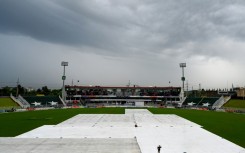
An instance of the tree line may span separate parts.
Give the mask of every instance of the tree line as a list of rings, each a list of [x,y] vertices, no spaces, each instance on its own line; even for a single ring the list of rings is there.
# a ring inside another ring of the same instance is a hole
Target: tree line
[[[28,96],[41,95],[39,94],[44,95],[54,95],[56,96],[61,95],[61,89],[50,89],[46,86],[40,87],[42,88],[34,89],[28,89],[20,85],[16,86],[18,87],[12,87],[6,86],[1,88],[0,91],[0,96],[10,96],[11,93],[14,96],[20,95],[24,96]]]

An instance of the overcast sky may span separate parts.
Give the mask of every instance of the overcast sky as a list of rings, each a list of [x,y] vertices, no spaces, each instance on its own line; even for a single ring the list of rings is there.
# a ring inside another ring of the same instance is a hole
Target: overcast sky
[[[66,67],[67,85],[73,83],[77,85],[126,86],[130,80],[131,85],[148,86],[181,86],[181,77],[182,73],[179,63],[186,62],[185,74],[189,89],[197,89],[200,83],[203,89],[222,88],[229,88],[233,85],[243,87],[245,86],[245,1],[241,0],[117,0],[17,0],[0,0],[0,86],[15,86],[18,77],[22,86],[39,88],[45,85],[51,88],[59,88],[63,85],[61,78],[63,71],[60,61],[67,61],[70,65]]]

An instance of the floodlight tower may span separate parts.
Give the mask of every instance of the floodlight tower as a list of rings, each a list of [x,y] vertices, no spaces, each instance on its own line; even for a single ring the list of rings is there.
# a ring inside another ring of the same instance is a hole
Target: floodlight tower
[[[66,62],[62,61],[61,64],[61,66],[64,66],[64,69],[62,78],[63,82],[62,91],[62,98],[65,103],[66,98],[65,85],[66,76],[65,75],[65,67],[68,66],[68,62]]]
[[[184,97],[184,92],[185,90],[184,91],[185,87],[185,79],[184,68],[186,67],[186,63],[180,63],[179,65],[182,69],[182,78],[181,76],[182,84],[182,91],[183,93],[182,93]]]

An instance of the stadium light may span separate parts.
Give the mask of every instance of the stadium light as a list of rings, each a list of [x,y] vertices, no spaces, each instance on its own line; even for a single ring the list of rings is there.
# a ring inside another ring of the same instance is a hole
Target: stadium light
[[[66,78],[65,73],[65,67],[68,66],[68,62],[66,62],[62,61],[61,64],[62,67],[63,65],[64,69],[62,79],[63,80],[62,93],[62,98],[64,101],[64,103],[66,99],[65,94],[65,82]]]
[[[182,76],[181,78],[182,82],[182,86],[184,92],[184,83],[185,79],[184,74],[184,68],[186,67],[186,63],[181,63],[179,64],[182,69]]]

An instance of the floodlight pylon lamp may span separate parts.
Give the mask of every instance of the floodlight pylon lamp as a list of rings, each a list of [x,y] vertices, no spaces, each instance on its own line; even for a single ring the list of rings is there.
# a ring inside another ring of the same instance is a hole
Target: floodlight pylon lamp
[[[186,63],[180,63],[180,67],[182,68],[186,67]]]
[[[61,66],[68,66],[68,62],[66,62],[62,61],[61,64]]]

